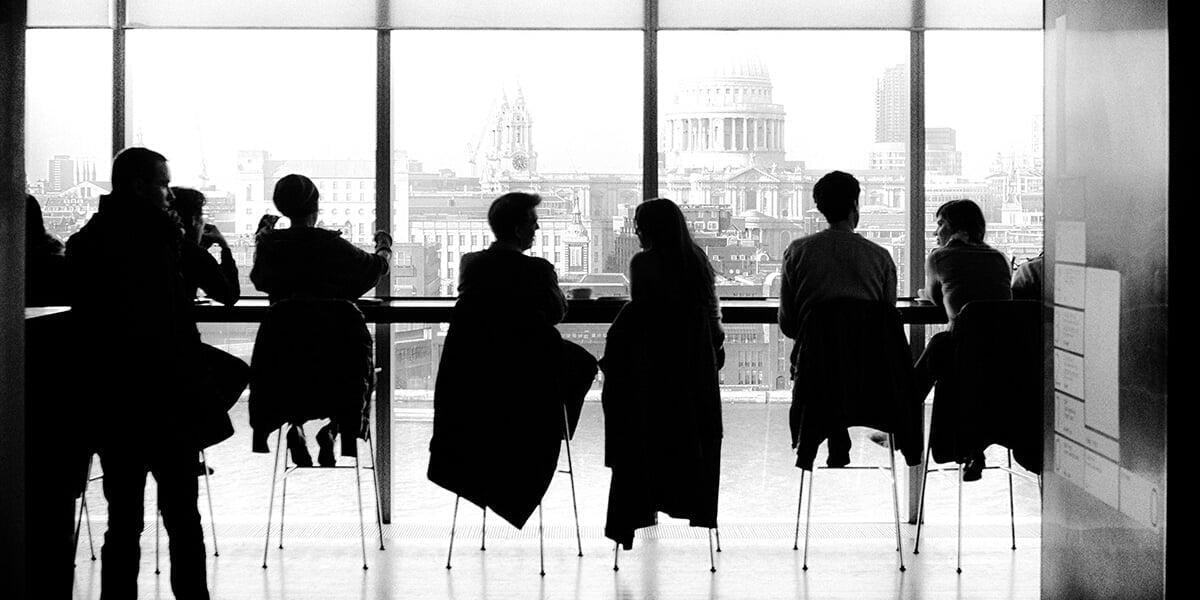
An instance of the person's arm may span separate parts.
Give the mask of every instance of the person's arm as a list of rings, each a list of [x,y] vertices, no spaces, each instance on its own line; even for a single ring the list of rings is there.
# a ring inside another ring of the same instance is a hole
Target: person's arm
[[[543,266],[544,271],[542,276],[544,280],[542,294],[544,298],[544,312],[551,324],[559,324],[565,316],[567,308],[567,302],[558,281],[556,272],[552,264],[547,261],[539,259]]]
[[[936,250],[927,256],[925,268],[927,282],[924,291],[924,297],[939,306],[944,304],[942,295],[942,291],[940,275],[936,267],[937,263],[935,259]]]
[[[345,239],[337,238],[337,256],[331,257],[330,272],[334,278],[340,296],[356,298],[370,291],[382,276],[388,272],[392,253],[390,236],[383,232],[376,232],[376,250],[372,253],[360,249]]]
[[[794,283],[792,279],[793,246],[789,246],[784,252],[781,270],[781,280],[780,303],[778,311],[778,321],[782,333],[789,338],[796,339],[799,332],[798,316],[795,313]]]
[[[192,279],[207,296],[226,305],[232,305],[240,298],[240,286],[236,264],[231,251],[224,237],[214,225],[206,224],[201,237],[201,242],[198,248],[191,244],[185,242],[185,268],[194,269],[191,273]],[[207,250],[213,243],[221,247],[221,258],[219,267]],[[195,257],[190,261],[186,259],[187,254]],[[198,256],[192,249],[200,250]]]
[[[891,305],[895,305],[897,298],[897,272],[895,264],[888,252],[884,254],[886,262],[884,287],[883,292],[885,301]]]

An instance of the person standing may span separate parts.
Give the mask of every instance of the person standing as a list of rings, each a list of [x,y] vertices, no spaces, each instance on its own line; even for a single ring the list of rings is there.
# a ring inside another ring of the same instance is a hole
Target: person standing
[[[84,380],[88,382],[90,442],[100,456],[109,517],[102,550],[101,599],[108,600],[136,599],[140,552],[139,539],[144,526],[144,491],[147,473],[153,474],[158,488],[158,504],[169,539],[172,590],[178,599],[207,600],[206,555],[197,502],[196,458],[201,445],[193,426],[203,411],[196,393],[198,386],[192,371],[200,341],[181,261],[182,225],[169,210],[172,197],[167,159],[147,148],[130,147],[117,154],[112,165],[112,193],[100,197],[99,210],[80,231],[68,240],[66,253],[72,276],[72,313],[78,325],[78,347]]]

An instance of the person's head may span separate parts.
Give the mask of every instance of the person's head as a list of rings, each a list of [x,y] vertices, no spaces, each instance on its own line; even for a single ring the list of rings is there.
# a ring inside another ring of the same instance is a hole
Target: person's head
[[[657,249],[681,253],[693,243],[687,224],[682,212],[676,204],[667,198],[656,198],[642,202],[636,206],[634,218],[635,232],[642,247],[646,249]]]
[[[162,210],[168,209],[171,203],[170,176],[166,158],[160,153],[141,147],[129,147],[119,152],[114,158],[111,174],[113,192],[117,195],[130,197],[147,205]]]
[[[944,245],[952,239],[959,239],[971,243],[983,243],[986,230],[986,223],[980,207],[974,202],[968,199],[958,199],[947,202],[939,207],[936,212],[937,222],[936,233],[939,245]]]
[[[859,181],[851,174],[840,171],[833,171],[821,177],[813,187],[813,195],[817,208],[825,217],[830,224],[848,222],[851,227],[856,227],[858,222],[858,202],[860,191]]]
[[[288,218],[294,224],[307,222],[315,219],[319,208],[319,191],[314,183],[306,176],[295,174],[289,174],[280,179],[275,186],[273,194],[273,202],[279,212]]]
[[[523,251],[532,247],[535,233],[539,228],[535,208],[541,201],[540,195],[524,192],[511,192],[500,196],[490,205],[487,216],[489,225],[498,241],[515,245]]]
[[[203,232],[203,210],[206,200],[204,194],[195,189],[183,187],[171,187],[174,198],[172,206],[179,217],[185,229],[185,236],[198,242]]]

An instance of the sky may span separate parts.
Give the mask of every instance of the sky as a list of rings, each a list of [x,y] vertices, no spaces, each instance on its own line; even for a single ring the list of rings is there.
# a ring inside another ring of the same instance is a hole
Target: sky
[[[233,176],[237,150],[265,149],[277,158],[373,158],[374,149],[376,35],[369,31],[132,30],[128,35],[128,120],[131,139],[166,153],[177,183],[195,184],[202,167],[216,185]],[[640,167],[642,103],[642,33],[634,31],[397,31],[392,36],[393,145],[431,170],[447,168],[469,175],[468,148],[478,143],[503,93],[512,101],[520,88],[533,118],[533,136],[541,172],[636,172]],[[755,57],[767,63],[776,102],[787,111],[787,158],[821,168],[864,168],[874,135],[874,84],[885,68],[908,61],[909,37],[905,31],[773,31],[695,32],[661,32],[659,39],[659,108],[666,111],[679,83],[707,73],[715,64]],[[995,154],[1029,146],[1034,116],[1042,111],[1042,44],[1040,32],[930,32],[926,34],[926,123],[956,128],[967,176],[984,176]],[[45,178],[47,161],[54,153],[95,156],[101,178],[106,176],[110,141],[111,43],[107,31],[32,30],[28,36],[27,168],[31,179]]]

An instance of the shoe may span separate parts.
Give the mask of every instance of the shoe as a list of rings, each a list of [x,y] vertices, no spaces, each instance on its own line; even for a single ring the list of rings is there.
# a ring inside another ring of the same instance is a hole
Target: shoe
[[[965,464],[963,474],[963,482],[970,482],[981,480],[983,470],[986,466],[985,460],[983,456],[969,458]]]
[[[320,429],[316,435],[316,440],[319,448],[318,459],[318,464],[323,467],[331,467],[336,465],[336,458],[334,454],[334,443],[336,436],[336,430],[332,422]]]
[[[889,437],[887,433],[877,431],[869,434],[869,440],[874,443],[885,448],[889,448]]]
[[[287,445],[292,461],[296,466],[303,467],[312,467],[313,463],[312,458],[307,448],[303,430],[301,426],[297,425],[292,425],[287,434]]]
[[[843,468],[849,465],[850,459],[848,451],[844,452],[838,452],[830,453],[828,457],[827,456],[826,466],[830,468]]]

